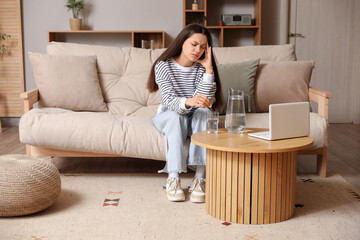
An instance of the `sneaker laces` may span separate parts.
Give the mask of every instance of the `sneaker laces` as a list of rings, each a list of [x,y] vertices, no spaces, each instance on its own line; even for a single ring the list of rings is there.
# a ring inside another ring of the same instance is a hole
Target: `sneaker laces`
[[[176,192],[179,184],[179,179],[178,179],[174,177],[173,177],[169,179],[168,178],[169,184],[168,192],[169,191],[170,191],[174,190],[176,194]]]
[[[203,192],[205,192],[203,188],[202,190],[201,184],[202,182],[204,183],[207,181],[203,178],[196,178],[196,180],[195,178],[191,187],[190,186],[189,192],[190,192],[194,191],[195,187],[196,189],[200,189]]]

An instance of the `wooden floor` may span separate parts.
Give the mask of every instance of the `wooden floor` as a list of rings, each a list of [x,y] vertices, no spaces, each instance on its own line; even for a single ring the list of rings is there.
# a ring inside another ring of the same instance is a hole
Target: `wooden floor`
[[[342,176],[360,190],[360,125],[346,124],[330,124],[330,144],[328,148],[327,173],[336,172]],[[60,172],[68,174],[98,172],[106,173],[123,172],[131,173],[142,172],[156,172],[164,167],[165,162],[161,161],[139,159],[127,158],[54,158],[49,160],[54,163],[58,168]],[[9,128],[3,128],[3,132],[0,136],[0,154],[25,154],[25,145],[19,142],[18,127],[11,127]],[[311,173],[315,172],[316,166],[316,156],[298,156],[298,173]]]

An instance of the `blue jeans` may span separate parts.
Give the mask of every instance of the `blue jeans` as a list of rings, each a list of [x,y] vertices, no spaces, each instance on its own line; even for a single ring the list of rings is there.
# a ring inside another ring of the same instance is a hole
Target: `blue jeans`
[[[174,111],[168,110],[156,115],[153,121],[154,121],[155,127],[165,136],[165,150],[166,164],[164,169],[160,170],[159,173],[164,172],[170,173],[171,172],[187,172],[187,165],[206,165],[206,149],[190,142],[188,158],[186,158],[185,150],[184,148],[187,137],[189,137],[194,133],[201,131],[205,131],[207,127],[207,113],[211,111],[207,108],[199,108],[192,112],[186,115],[181,115]]]

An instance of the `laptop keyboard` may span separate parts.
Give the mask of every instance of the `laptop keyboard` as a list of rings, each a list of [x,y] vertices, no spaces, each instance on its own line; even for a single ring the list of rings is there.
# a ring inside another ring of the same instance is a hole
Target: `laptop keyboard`
[[[270,138],[270,136],[269,132],[257,132],[256,135],[267,138]]]

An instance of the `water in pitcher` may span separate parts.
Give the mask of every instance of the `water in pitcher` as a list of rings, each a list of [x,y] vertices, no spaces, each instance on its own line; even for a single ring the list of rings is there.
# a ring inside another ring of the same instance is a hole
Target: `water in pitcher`
[[[245,108],[244,99],[244,95],[243,91],[239,90],[236,90],[229,88],[228,102],[227,111],[225,118],[225,126],[227,129],[229,133],[241,133],[245,130],[246,124]]]
[[[246,119],[245,114],[242,114],[236,113],[234,114],[227,114],[225,118],[226,124],[227,125],[226,127],[229,133],[241,133],[245,130],[246,124]]]

